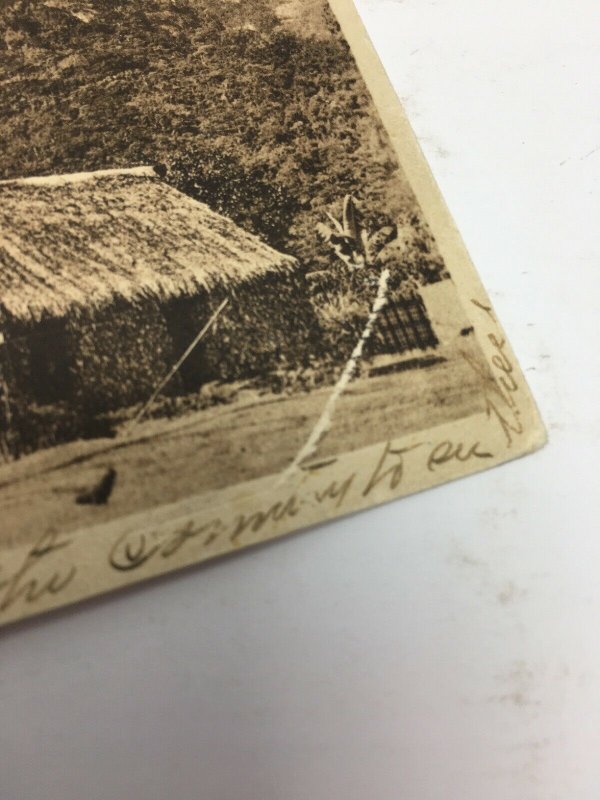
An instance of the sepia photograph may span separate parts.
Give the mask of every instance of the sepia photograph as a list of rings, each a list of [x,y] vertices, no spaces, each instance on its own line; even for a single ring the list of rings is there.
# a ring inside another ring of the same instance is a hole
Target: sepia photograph
[[[496,376],[476,336],[471,314],[397,153],[339,22],[326,0],[94,0],[8,0],[0,11],[0,536],[0,553],[31,546],[44,537],[78,533],[142,513],[271,477],[275,484],[335,462],[340,455],[479,415],[497,416],[510,440],[521,424],[502,415],[498,403],[512,411],[510,391],[495,387]],[[472,455],[482,468],[493,454],[473,442],[462,461]],[[498,360],[505,343],[496,339]]]
[[[600,610],[600,455],[600,134],[600,0],[0,0],[0,710],[0,800],[600,800],[600,640],[594,635]]]

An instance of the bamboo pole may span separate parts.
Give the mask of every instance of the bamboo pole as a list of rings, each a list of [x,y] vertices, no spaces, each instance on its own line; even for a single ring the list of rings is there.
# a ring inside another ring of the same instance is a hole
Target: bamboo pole
[[[293,461],[279,476],[275,485],[279,486],[284,483],[298,471],[306,460],[315,454],[321,441],[331,428],[335,406],[346,388],[354,378],[363,355],[364,349],[370,338],[382,311],[388,306],[388,286],[390,275],[389,269],[385,269],[379,276],[377,294],[371,308],[369,316],[362,333],[341,375],[329,396],[320,416],[305,443],[297,453]]]

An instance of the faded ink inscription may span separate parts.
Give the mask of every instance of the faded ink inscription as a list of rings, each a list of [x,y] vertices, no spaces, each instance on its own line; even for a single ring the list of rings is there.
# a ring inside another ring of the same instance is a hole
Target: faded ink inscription
[[[507,447],[511,447],[515,439],[524,433],[525,429],[521,417],[521,410],[518,405],[520,387],[515,377],[515,366],[506,351],[506,339],[495,332],[488,332],[486,336],[491,346],[492,352],[490,363],[492,369],[491,373],[467,353],[463,351],[463,356],[475,374],[481,378],[485,396],[485,410],[488,418],[500,426],[505,438]],[[472,299],[472,303],[487,314],[491,319],[495,321],[491,308],[476,299]]]

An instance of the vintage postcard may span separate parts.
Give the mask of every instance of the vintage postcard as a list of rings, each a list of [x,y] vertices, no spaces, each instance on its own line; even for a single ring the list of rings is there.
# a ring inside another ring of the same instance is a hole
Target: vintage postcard
[[[351,1],[347,0],[5,0],[0,14],[0,623],[8,622],[204,560],[501,463],[541,446],[545,435],[527,385]]]

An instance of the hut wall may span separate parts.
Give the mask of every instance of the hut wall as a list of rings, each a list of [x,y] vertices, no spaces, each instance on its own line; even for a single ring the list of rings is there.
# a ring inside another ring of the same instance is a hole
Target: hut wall
[[[2,323],[6,341],[0,345],[0,461],[79,438],[106,434],[102,414],[145,401],[178,357],[182,354],[225,296],[224,290],[161,302],[149,299],[133,304],[117,301],[99,310],[81,309],[64,318],[24,323]],[[302,275],[274,274],[228,292],[229,303],[212,329],[163,392],[172,396],[194,391],[212,380],[233,381],[262,375],[281,366],[297,367],[309,363],[310,356],[319,356],[322,345],[319,326]]]
[[[134,305],[116,302],[100,310],[87,309],[73,312],[66,318],[50,318],[37,322],[3,322],[5,342],[0,345],[0,460],[21,455],[78,438],[107,434],[108,427],[97,415],[146,400],[172,363],[174,350],[164,319],[156,301],[146,300]],[[177,376],[164,391],[179,392],[182,388]]]
[[[71,402],[72,377],[69,342],[64,320],[47,319],[39,322],[4,321],[4,341],[0,348],[0,433],[4,455],[16,457],[78,437],[81,432],[82,416]]]
[[[32,361],[31,356],[31,344],[30,339],[32,331],[31,325],[5,324],[5,340],[0,351],[1,366],[4,379],[6,381],[11,398],[18,396],[22,402],[34,402],[34,391],[31,376]]]
[[[73,402],[89,416],[135,404],[146,399],[173,362],[174,350],[165,321],[158,304],[151,299],[133,304],[117,301],[99,311],[87,310],[80,311],[69,319],[68,328],[72,344]],[[176,381],[168,386],[171,392],[179,388]]]
[[[68,396],[71,384],[71,373],[69,367],[69,343],[64,319],[51,318],[38,322],[11,322],[5,325],[5,340],[3,346],[4,372],[9,375],[13,389],[30,401],[42,405],[58,401]]]
[[[232,296],[228,313],[217,327],[216,333],[207,344],[206,353],[207,363],[219,371],[221,378],[241,378],[263,374],[280,366],[308,366],[311,356],[321,356],[322,342],[314,308],[309,298],[306,280],[300,272],[265,276],[261,281],[246,284]]]
[[[270,274],[260,279],[246,284],[227,294],[229,303],[205,339],[182,368],[182,377],[186,391],[193,391],[205,382],[215,380],[231,381],[262,375],[282,365],[300,366],[308,363],[311,355],[319,355],[321,344],[318,325],[303,276],[287,274]],[[225,296],[224,292],[215,292],[208,296],[204,294],[170,301],[163,309],[171,337],[179,352],[183,352]]]
[[[32,401],[30,397],[23,390],[21,383],[18,379],[18,371],[22,371],[27,368],[27,364],[23,365],[18,357],[22,347],[13,352],[12,342],[8,337],[8,325],[3,331],[3,341],[0,347],[0,454],[3,460],[9,460],[21,454],[22,450],[20,430],[28,408]],[[27,347],[26,354],[30,353]]]

